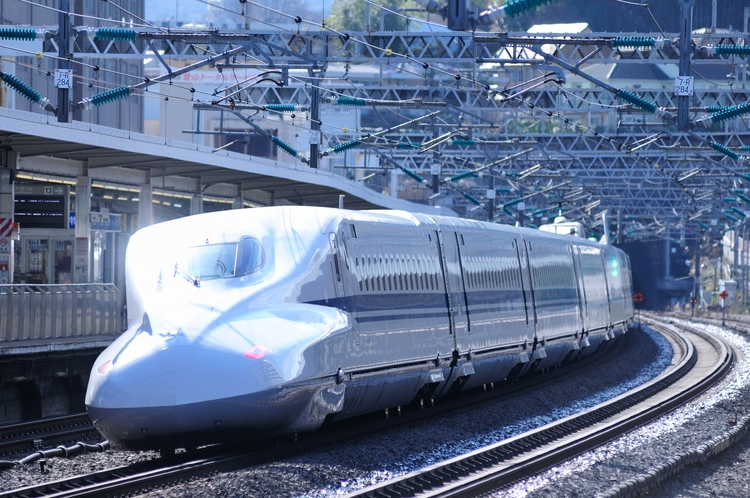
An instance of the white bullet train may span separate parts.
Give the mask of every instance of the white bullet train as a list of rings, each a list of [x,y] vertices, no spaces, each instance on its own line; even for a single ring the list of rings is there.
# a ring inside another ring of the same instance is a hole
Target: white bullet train
[[[271,207],[197,215],[144,228],[131,237],[126,258],[129,329],[100,355],[92,370],[86,396],[86,407],[97,429],[119,449],[166,449],[316,430],[326,421],[434,399],[445,394],[510,379],[533,370],[555,366],[595,352],[626,331],[633,318],[632,289],[629,260],[621,250],[584,239],[469,220],[393,211],[354,211],[309,207]]]

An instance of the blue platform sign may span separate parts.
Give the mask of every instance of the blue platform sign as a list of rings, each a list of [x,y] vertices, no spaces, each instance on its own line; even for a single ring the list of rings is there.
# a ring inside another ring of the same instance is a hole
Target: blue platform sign
[[[75,229],[76,225],[76,213],[72,210],[69,214],[69,224],[68,228],[71,229]]]
[[[118,232],[122,231],[122,214],[102,213],[90,213],[90,230],[93,231]]]

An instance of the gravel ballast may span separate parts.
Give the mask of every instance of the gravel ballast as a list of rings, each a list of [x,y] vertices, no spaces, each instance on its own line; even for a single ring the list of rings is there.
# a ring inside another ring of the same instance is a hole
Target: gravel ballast
[[[541,385],[537,391],[488,402],[443,418],[389,430],[363,437],[349,443],[336,444],[289,459],[251,467],[237,471],[206,476],[143,494],[149,497],[196,496],[302,496],[322,497],[339,496],[520,433],[613,397],[658,374],[670,363],[672,353],[664,339],[652,332],[633,329],[624,336],[622,348],[616,355],[568,378]],[[665,459],[726,431],[735,414],[742,417],[749,396],[739,368],[722,389],[656,423],[627,435],[598,449],[505,490],[499,491],[498,496],[538,496],[551,497],[594,496],[618,483],[636,476]],[[48,473],[41,474],[37,465],[3,471],[0,487],[8,490],[24,483],[44,481],[154,457],[154,453],[109,453],[84,455],[71,460],[55,459],[47,462]],[[686,479],[684,486],[710,486],[712,476],[716,474],[716,490],[729,485],[719,465],[705,480],[692,482]],[[654,491],[648,496],[678,496],[682,476]],[[733,453],[743,451],[750,462],[750,446],[744,441],[720,455],[716,461],[723,460]],[[687,494],[683,496],[750,496],[741,494]],[[699,471],[708,472],[715,462],[711,461]],[[734,341],[745,342],[739,335]],[[695,475],[695,468],[686,474]]]

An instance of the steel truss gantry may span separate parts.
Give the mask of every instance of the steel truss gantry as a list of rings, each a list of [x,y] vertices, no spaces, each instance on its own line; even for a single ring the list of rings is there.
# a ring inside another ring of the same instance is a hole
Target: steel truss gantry
[[[738,150],[750,144],[750,131],[742,119],[721,123],[705,129],[678,132],[671,124],[617,99],[617,95],[602,88],[566,87],[562,81],[568,74],[539,56],[538,49],[583,72],[596,64],[676,66],[680,61],[678,34],[608,33],[564,34],[407,32],[393,33],[336,33],[331,31],[205,32],[150,28],[135,29],[131,40],[112,41],[98,38],[96,28],[73,28],[73,59],[140,58],[156,55],[161,59],[205,59],[241,47],[241,53],[214,63],[217,68],[244,67],[319,71],[320,77],[329,65],[375,64],[422,81],[396,86],[367,81],[355,86],[336,80],[323,84],[322,99],[332,95],[395,102],[411,102],[400,109],[405,119],[429,112],[431,102],[445,106],[441,117],[367,141],[368,134],[389,127],[389,123],[363,123],[363,130],[324,134],[321,152],[364,137],[360,146],[382,156],[385,169],[401,168],[428,177],[437,164],[443,191],[467,216],[486,217],[489,211],[486,191],[494,185],[498,218],[504,216],[529,193],[538,192],[523,204],[528,216],[545,216],[559,209],[586,217],[607,210],[644,227],[646,219],[695,226],[717,218],[726,223],[726,202],[742,212],[742,197],[730,195],[747,187],[744,155],[734,161],[710,145],[714,143]],[[691,99],[691,120],[707,116],[707,106],[737,106],[748,102],[747,57],[712,55],[716,45],[750,46],[748,33],[704,33],[693,34],[691,62],[699,74],[701,67],[729,66],[728,77],[736,86],[697,88]],[[270,104],[312,105],[311,89],[292,80],[284,86],[258,84],[241,92],[239,100],[259,106]],[[527,77],[547,74],[547,80],[506,91],[493,74],[525,67]],[[679,107],[670,85],[661,88],[633,89],[639,96],[669,111]],[[57,26],[33,28],[44,34],[44,54],[54,57],[58,52]],[[397,148],[399,143],[424,144],[444,135],[476,142],[468,145],[445,140],[433,147]],[[483,166],[531,148],[529,152],[496,168],[482,170]],[[654,46],[622,46],[622,39],[650,38]],[[452,181],[449,177],[479,169],[482,176]],[[610,122],[604,126],[591,124],[591,114]],[[425,199],[431,192],[427,182],[415,186],[426,191]],[[467,202],[467,193],[476,201]]]

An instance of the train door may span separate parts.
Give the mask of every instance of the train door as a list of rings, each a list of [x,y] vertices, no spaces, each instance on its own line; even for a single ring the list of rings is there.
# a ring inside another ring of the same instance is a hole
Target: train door
[[[444,271],[445,286],[451,325],[451,331],[453,335],[454,349],[457,349],[458,337],[464,337],[468,332],[468,311],[466,307],[465,292],[463,280],[463,273],[460,259],[459,234],[453,230],[443,232],[436,232],[441,248],[441,253]]]
[[[334,277],[334,283],[337,301],[337,306],[344,311],[348,311],[348,305],[346,297],[344,271],[346,263],[345,259],[342,254],[338,240],[337,234],[333,232],[329,234],[329,238],[332,255],[332,273]]]
[[[526,320],[532,334],[536,338],[536,328],[537,320],[536,309],[534,299],[534,295],[531,281],[529,256],[528,252],[527,241],[521,238],[515,238],[515,244],[516,252],[521,272],[521,277],[522,289],[526,311]]]
[[[573,245],[571,248],[571,254],[577,285],[577,292],[579,307],[579,330],[583,332],[589,329],[588,316],[586,308],[586,297],[585,288],[583,282],[583,269],[580,257],[580,247]]]

